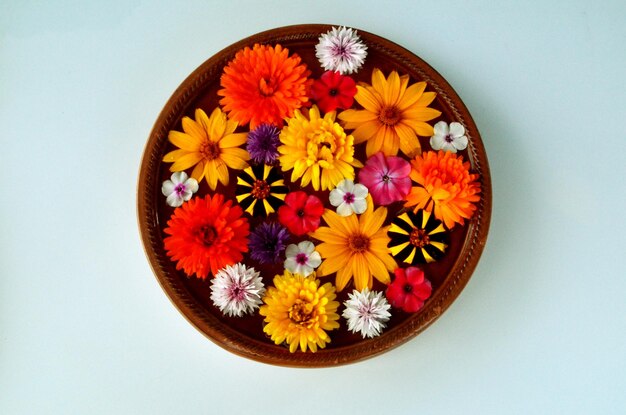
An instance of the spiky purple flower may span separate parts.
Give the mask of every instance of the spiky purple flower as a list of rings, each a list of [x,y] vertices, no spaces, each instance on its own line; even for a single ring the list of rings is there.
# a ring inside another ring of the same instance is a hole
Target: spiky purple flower
[[[280,130],[275,126],[268,124],[262,124],[248,133],[247,144],[247,150],[253,160],[258,163],[272,164],[278,158],[278,151],[277,149],[280,143],[279,136]]]
[[[249,240],[250,256],[255,260],[262,264],[275,264],[283,261],[282,254],[286,247],[286,242],[289,235],[286,229],[278,223],[263,223],[250,234]]]

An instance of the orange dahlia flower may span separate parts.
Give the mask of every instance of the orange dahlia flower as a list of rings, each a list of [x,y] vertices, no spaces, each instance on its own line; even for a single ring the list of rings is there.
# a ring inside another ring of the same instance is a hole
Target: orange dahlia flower
[[[248,251],[249,224],[239,206],[232,206],[232,201],[224,202],[224,196],[216,193],[212,198],[209,194],[203,198],[194,198],[175,210],[164,231],[169,236],[164,239],[164,245],[168,255],[173,261],[177,261],[176,269],[183,269],[188,276],[195,274],[198,278],[205,279],[210,272],[214,275],[223,267],[237,263],[243,259],[242,253]]]
[[[301,64],[301,59],[296,53],[289,57],[289,50],[279,45],[273,46],[255,44],[253,48],[246,47],[238,52],[235,57],[224,69],[221,79],[222,89],[218,91],[218,95],[222,96],[220,103],[232,119],[243,125],[249,123],[252,130],[263,122],[281,127],[284,118],[293,116],[293,112],[309,100],[307,94],[313,80],[308,78],[310,72],[305,64]]]
[[[469,173],[469,162],[464,163],[462,157],[450,152],[438,151],[439,152],[429,151],[415,157],[411,162],[412,166],[410,177],[418,185],[413,187],[406,199],[405,207],[415,206],[415,211],[422,209],[434,213],[435,217],[445,223],[446,227],[450,229],[457,223],[462,225],[465,219],[471,218],[476,208],[475,203],[479,201],[480,185],[477,181],[478,175]]]

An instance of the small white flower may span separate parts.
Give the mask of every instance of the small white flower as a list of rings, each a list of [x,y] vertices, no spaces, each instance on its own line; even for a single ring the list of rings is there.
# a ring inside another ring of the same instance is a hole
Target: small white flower
[[[313,243],[309,241],[303,241],[297,244],[299,245],[291,244],[286,248],[286,259],[284,263],[285,268],[292,273],[301,275],[306,277],[312,273],[321,263],[321,255],[316,251]]]
[[[220,309],[224,315],[240,317],[257,309],[262,302],[262,297],[265,292],[265,288],[259,273],[252,267],[247,267],[239,262],[233,266],[227,266],[219,271],[213,279],[211,287],[212,293],[210,297],[214,305]]]
[[[349,299],[344,302],[345,309],[342,314],[344,318],[348,321],[348,329],[354,333],[360,332],[365,339],[367,337],[372,338],[378,336],[386,326],[385,324],[392,315],[388,312],[390,306],[382,292],[372,291],[365,287],[361,292],[355,290],[349,295]]]
[[[367,208],[366,198],[368,194],[368,190],[367,187],[361,184],[355,184],[351,179],[345,179],[338,183],[337,187],[330,192],[329,197],[330,203],[337,208],[338,215],[343,216],[349,216],[353,213],[362,214]]]
[[[430,142],[431,147],[435,150],[441,150],[448,151],[455,153],[459,150],[464,150],[468,144],[468,139],[465,135],[465,129],[461,123],[453,122],[449,125],[444,121],[440,121],[435,124],[434,129],[435,134],[431,137]]]
[[[166,201],[169,206],[178,207],[182,205],[184,201],[188,201],[191,197],[198,189],[198,182],[192,178],[188,178],[188,175],[184,171],[176,172],[171,175],[171,180],[164,181],[162,185],[162,194],[167,197]]]
[[[316,46],[316,56],[325,70],[336,71],[343,75],[355,72],[361,67],[367,55],[367,48],[354,29],[343,27],[333,27],[331,31],[321,35],[319,38],[319,42]]]

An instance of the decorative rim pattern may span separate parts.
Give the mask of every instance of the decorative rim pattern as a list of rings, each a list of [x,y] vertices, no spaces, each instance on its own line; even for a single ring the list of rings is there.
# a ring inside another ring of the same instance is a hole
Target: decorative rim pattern
[[[206,61],[189,76],[173,94],[158,117],[145,148],[139,175],[138,188],[138,219],[141,236],[146,254],[159,283],[170,299],[188,321],[215,343],[235,354],[270,364],[299,367],[323,367],[350,363],[375,356],[400,345],[414,337],[435,321],[450,305],[464,288],[477,264],[487,239],[491,214],[491,180],[486,153],[476,126],[464,104],[446,80],[424,61],[400,46],[378,36],[358,29],[359,34],[371,50],[377,51],[408,68],[426,82],[453,114],[455,119],[465,125],[469,141],[467,152],[472,171],[478,173],[481,187],[481,198],[476,211],[470,222],[463,247],[449,275],[420,312],[395,327],[389,329],[379,337],[348,346],[320,350],[316,353],[291,353],[286,349],[279,348],[272,343],[264,343],[246,336],[230,328],[198,305],[182,283],[179,276],[171,271],[170,260],[165,254],[156,207],[160,196],[159,166],[167,144],[167,135],[182,117],[188,105],[198,97],[216,77],[220,76],[222,69],[242,47],[256,43],[286,43],[316,41],[320,34],[330,29],[331,25],[311,25],[290,26],[269,30],[246,38],[224,49]]]

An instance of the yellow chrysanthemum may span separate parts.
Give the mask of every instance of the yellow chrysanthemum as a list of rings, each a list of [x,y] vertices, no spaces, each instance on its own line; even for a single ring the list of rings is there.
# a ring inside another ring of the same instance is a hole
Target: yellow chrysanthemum
[[[317,107],[313,106],[308,112],[308,118],[299,110],[295,111],[294,117],[287,119],[288,125],[281,130],[280,139],[282,145],[278,147],[280,164],[283,171],[287,171],[292,169],[291,180],[294,181],[301,177],[301,186],[307,186],[310,182],[314,189],[331,190],[343,179],[354,179],[354,167],[363,167],[362,163],[353,157],[354,153],[354,137],[346,134],[341,126],[335,122],[335,112],[329,112],[322,118]]]
[[[387,156],[396,156],[399,149],[405,154],[410,157],[420,153],[421,149],[417,135],[428,137],[433,136],[433,127],[426,122],[438,117],[441,112],[427,106],[435,99],[436,93],[432,92],[425,92],[426,82],[418,82],[408,87],[409,75],[400,76],[393,70],[387,79],[378,68],[374,68],[372,75],[372,86],[362,83],[357,86],[356,101],[365,109],[359,110],[346,110],[339,114],[339,119],[345,122],[345,129],[355,129],[352,133],[357,144],[367,141],[366,152],[367,158],[381,151]]]
[[[368,206],[366,211],[358,217],[354,214],[347,217],[342,217],[328,208],[322,217],[329,226],[319,228],[310,235],[323,242],[315,247],[324,260],[317,271],[318,275],[323,276],[336,273],[336,282],[337,290],[341,291],[353,277],[356,290],[361,291],[366,287],[371,289],[373,285],[373,277],[387,285],[390,281],[389,272],[394,270],[397,266],[387,247],[390,239],[387,233],[388,227],[382,227],[387,215],[387,208],[380,207],[374,211],[371,196],[367,196],[367,202]]]
[[[308,349],[315,353],[318,348],[324,348],[331,339],[326,332],[339,328],[339,316],[336,312],[339,306],[336,299],[335,288],[329,283],[320,286],[320,281],[315,278],[315,274],[305,277],[285,271],[283,275],[277,275],[274,279],[274,287],[269,287],[263,300],[265,304],[260,307],[260,315],[265,316],[265,323],[264,332],[270,335],[275,344],[288,343],[291,354],[299,348],[303,353]]]
[[[247,133],[234,133],[237,123],[228,119],[218,106],[212,113],[209,118],[202,109],[195,109],[195,121],[187,117],[183,117],[182,122],[183,132],[171,130],[168,136],[170,142],[179,148],[168,153],[164,156],[163,161],[171,163],[170,172],[182,171],[194,166],[191,176],[199,182],[205,178],[211,189],[215,190],[218,181],[225,185],[229,184],[229,177],[228,168],[239,170],[245,168],[249,159],[247,151],[238,147],[246,142]]]

